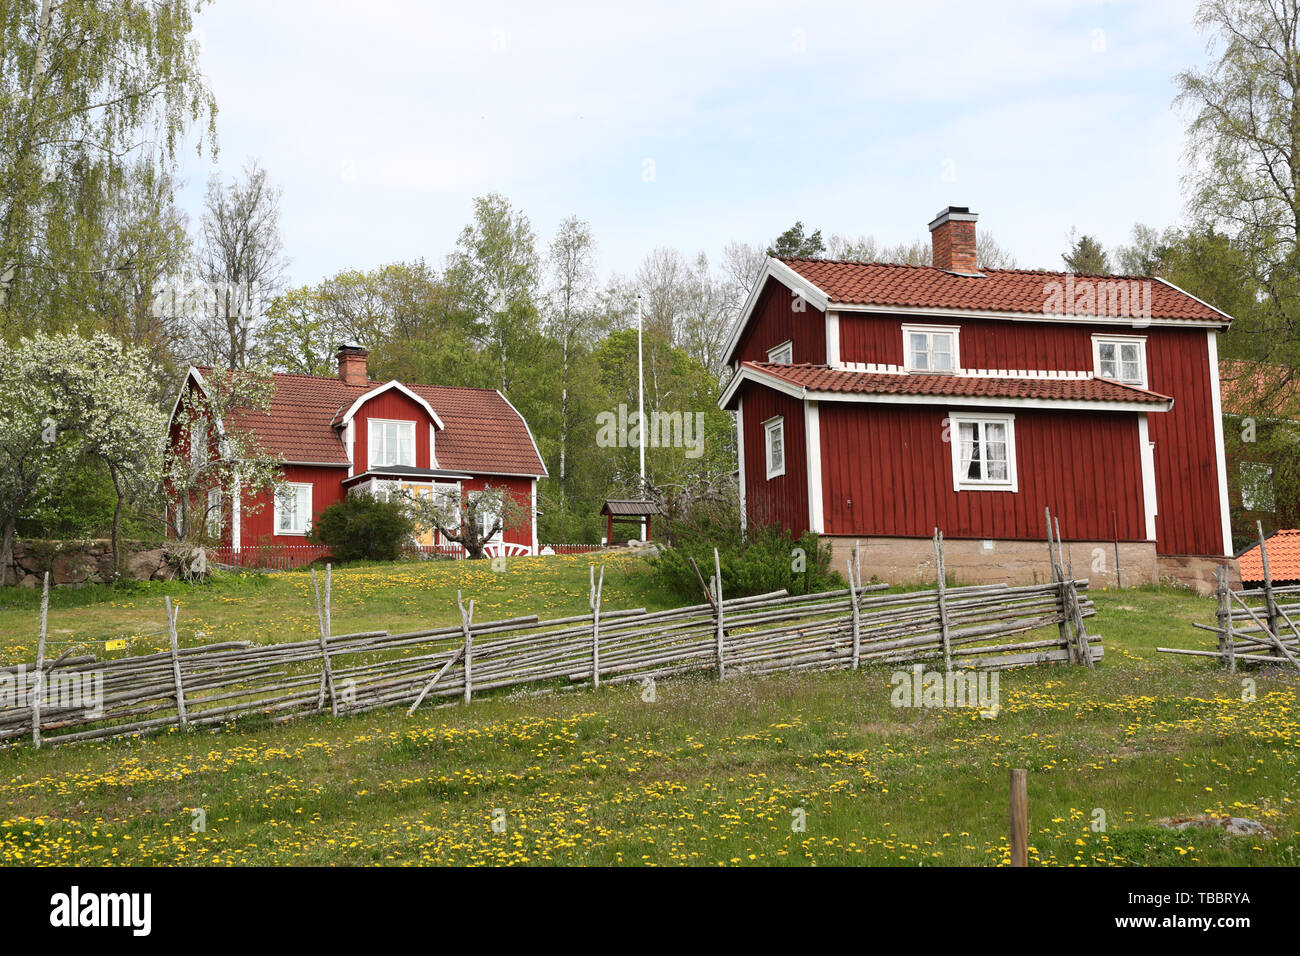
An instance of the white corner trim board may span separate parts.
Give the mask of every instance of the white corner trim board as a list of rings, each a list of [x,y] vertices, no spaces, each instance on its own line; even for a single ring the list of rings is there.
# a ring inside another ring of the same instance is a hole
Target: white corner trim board
[[[743,396],[738,399],[736,414],[737,451],[738,465],[738,477],[740,512],[740,521],[742,533],[747,530],[746,498],[746,475]]]
[[[1139,435],[1139,447],[1145,517],[1145,535],[1147,540],[1154,542],[1156,538],[1156,519],[1158,512],[1158,496],[1155,477],[1154,454],[1154,447],[1149,439],[1148,416],[1141,413],[1138,417]]]
[[[1222,528],[1224,556],[1232,556],[1234,552],[1232,546],[1222,408],[1218,362],[1217,330],[1211,328],[1207,333],[1207,344],[1212,402],[1212,411],[1216,456],[1216,467],[1219,497],[1219,506]]]
[[[807,466],[807,480],[810,530],[816,533],[824,533],[824,515],[822,477],[822,459],[818,401],[805,401],[805,442]]]

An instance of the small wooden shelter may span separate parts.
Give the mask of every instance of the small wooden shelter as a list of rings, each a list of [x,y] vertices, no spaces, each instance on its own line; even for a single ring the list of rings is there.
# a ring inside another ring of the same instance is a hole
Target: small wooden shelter
[[[615,520],[623,522],[634,521],[639,524],[644,524],[644,539],[649,540],[651,536],[651,516],[663,514],[661,509],[655,502],[643,500],[611,500],[604,501],[601,514],[608,517],[607,543],[612,544],[614,539],[613,534]]]

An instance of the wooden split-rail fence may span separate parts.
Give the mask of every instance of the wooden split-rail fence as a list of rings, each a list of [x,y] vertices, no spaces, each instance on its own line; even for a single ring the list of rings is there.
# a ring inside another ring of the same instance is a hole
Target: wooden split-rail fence
[[[1170,654],[1218,658],[1231,673],[1235,673],[1238,663],[1276,665],[1300,669],[1300,631],[1296,623],[1300,618],[1300,585],[1275,586],[1272,579],[1266,543],[1261,522],[1256,522],[1263,569],[1263,586],[1233,591],[1229,586],[1227,568],[1219,567],[1216,578],[1216,620],[1213,626],[1194,621],[1194,627],[1217,634],[1217,647],[1213,650],[1204,650],[1158,647],[1158,651]]]
[[[862,584],[859,555],[848,560],[848,588],[808,595],[778,593],[726,598],[716,553],[704,603],[664,610],[602,608],[604,570],[591,569],[589,614],[545,621],[532,616],[476,621],[473,602],[458,596],[459,624],[408,632],[333,633],[331,618],[332,571],[326,568],[323,591],[312,572],[319,633],[314,639],[272,644],[234,642],[181,646],[175,609],[165,601],[169,649],[156,653],[105,660],[67,654],[51,662],[46,657],[47,606],[43,603],[36,669],[27,694],[0,709],[0,742],[30,738],[37,746],[220,724],[255,714],[277,721],[327,712],[336,716],[401,706],[408,709],[469,703],[475,696],[510,690],[531,694],[658,680],[693,673],[727,677],[932,661],[947,669],[1001,669],[1047,662],[1091,663],[1102,655],[1099,636],[1087,634],[1083,620],[1095,613],[1085,581],[1072,579],[1053,550],[1053,582],[1016,588],[1005,584],[957,587],[947,585],[941,534],[934,537],[938,581],[934,589],[885,594],[886,584]],[[66,690],[94,684],[94,701],[70,700]],[[17,678],[14,668],[0,668],[0,680]]]

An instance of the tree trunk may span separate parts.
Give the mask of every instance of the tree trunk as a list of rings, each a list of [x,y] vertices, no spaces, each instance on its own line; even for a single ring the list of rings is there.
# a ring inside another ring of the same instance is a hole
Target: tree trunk
[[[121,554],[120,527],[124,496],[119,472],[116,466],[110,464],[109,469],[116,495],[116,500],[111,533],[111,543],[113,555],[114,580],[120,579],[121,573]]]
[[[6,520],[3,530],[3,534],[0,540],[0,587],[3,587],[7,578],[9,569],[13,561],[13,550],[16,522],[11,518]]]

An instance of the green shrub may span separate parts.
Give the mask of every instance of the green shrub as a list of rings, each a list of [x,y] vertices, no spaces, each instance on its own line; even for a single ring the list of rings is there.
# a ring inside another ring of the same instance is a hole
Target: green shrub
[[[400,501],[382,501],[370,494],[350,495],[324,509],[317,517],[308,536],[309,542],[329,547],[335,561],[390,561],[398,559],[409,545],[414,529],[405,504]]]
[[[745,537],[718,544],[724,599],[766,593],[783,589],[792,594],[804,594],[844,587],[844,581],[830,568],[831,548],[821,543],[816,535],[808,533],[797,539],[777,527],[751,528]],[[689,560],[694,558],[706,583],[713,572],[715,542],[706,537],[682,538],[650,560],[654,583],[689,603],[701,603],[704,599],[700,582]]]

